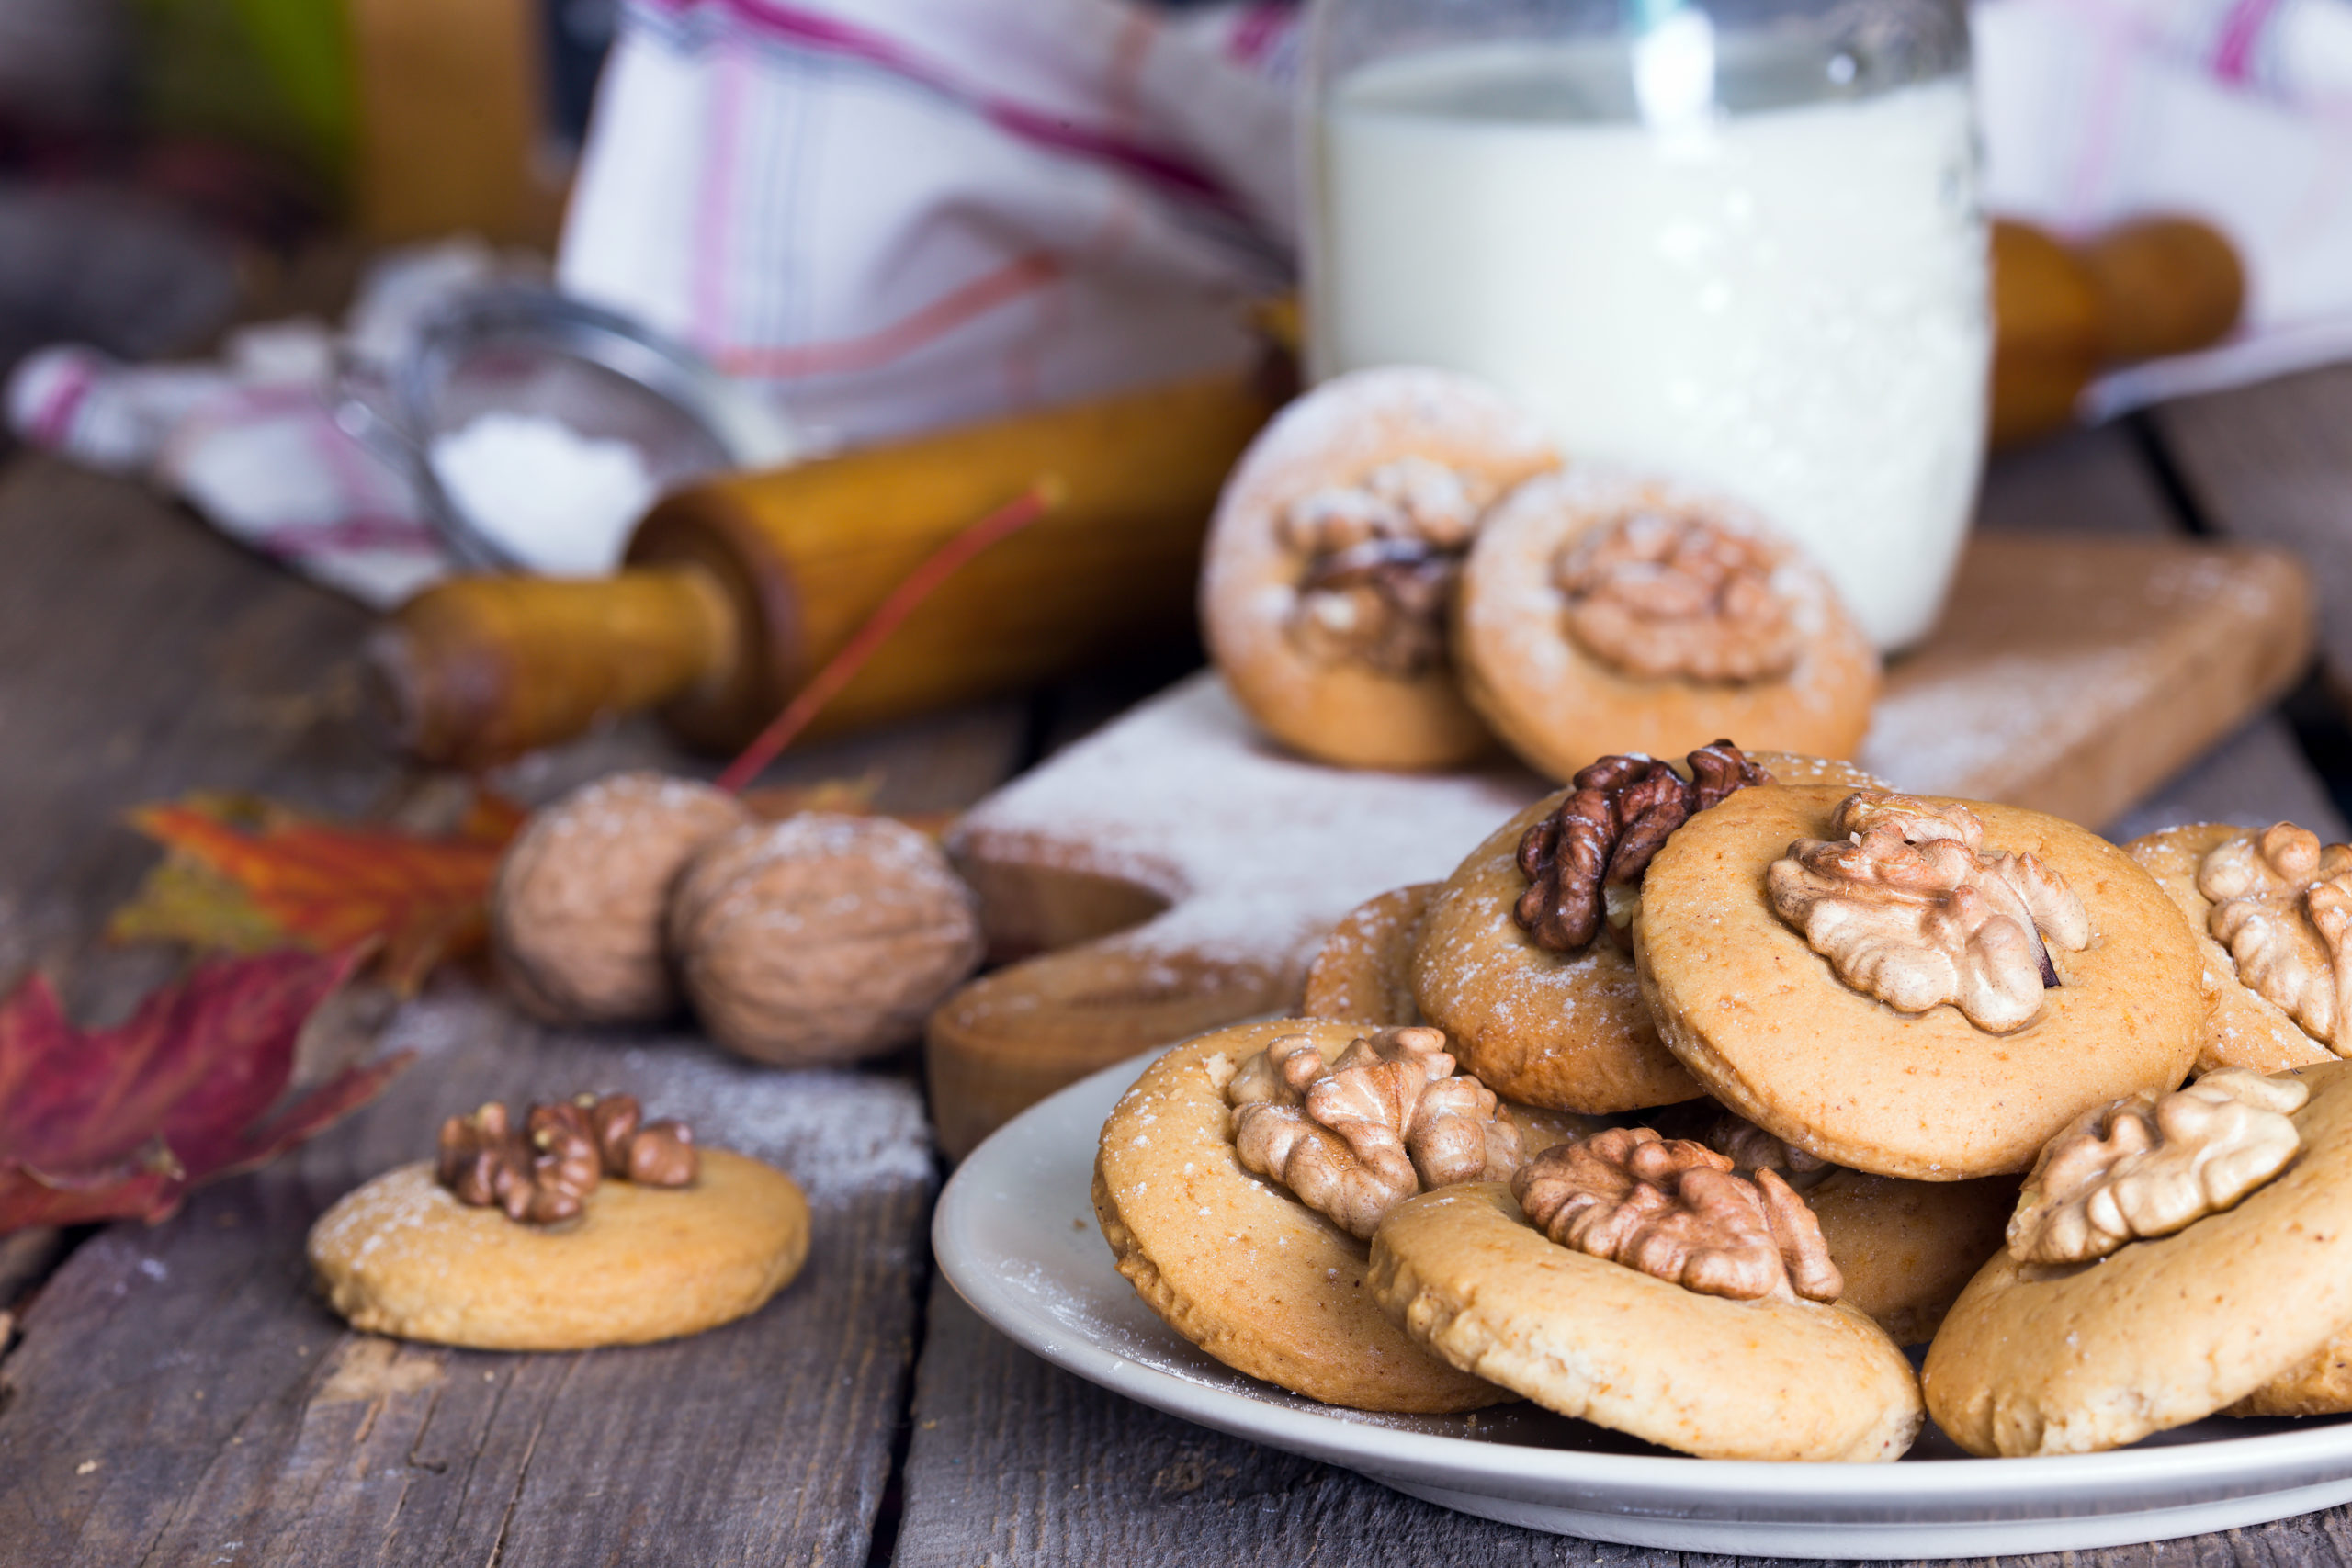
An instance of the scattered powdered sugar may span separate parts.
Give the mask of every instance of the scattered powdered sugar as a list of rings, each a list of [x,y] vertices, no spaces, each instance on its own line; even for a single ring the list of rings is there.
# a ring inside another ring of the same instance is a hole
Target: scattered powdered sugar
[[[1443,878],[1498,824],[1546,792],[1543,781],[1517,767],[1452,775],[1408,775],[1333,769],[1284,754],[1256,732],[1212,672],[1183,682],[978,806],[961,823],[954,843],[960,855],[1069,866],[1134,880],[1170,899],[1172,907],[1127,939],[1146,949],[1302,968],[1324,936],[1354,906],[1393,886]]]
[[[1938,677],[1892,684],[1877,705],[1858,761],[1905,790],[1978,798],[2006,798],[2018,782],[2034,778],[2108,727],[2119,707],[2136,706],[2163,671],[2140,647],[2100,645],[2063,652],[2047,649],[1979,657]],[[2098,702],[2086,701],[2086,693],[2102,694]]]
[[[638,1096],[650,1117],[684,1119],[700,1143],[762,1159],[791,1174],[816,1205],[842,1201],[872,1189],[925,1187],[934,1179],[930,1134],[918,1090],[903,1079],[835,1069],[781,1070],[723,1058],[707,1048],[681,1043],[630,1048],[620,1054],[622,1087]]]

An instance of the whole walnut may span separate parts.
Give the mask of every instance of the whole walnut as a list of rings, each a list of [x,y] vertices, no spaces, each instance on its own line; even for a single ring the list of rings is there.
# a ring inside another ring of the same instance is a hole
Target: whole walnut
[[[752,819],[739,799],[699,783],[649,772],[615,774],[588,784],[535,813],[501,861],[491,898],[490,924],[496,958],[510,987],[528,1011],[554,1022],[584,1023],[654,1021],[676,1011],[679,998],[663,946],[663,917],[673,886],[687,861],[703,844]]]
[[[743,827],[707,846],[687,868],[672,900],[667,932],[685,989],[706,1028],[722,1044],[757,1060],[791,1066],[839,1063],[877,1055],[912,1040],[930,1010],[977,966],[983,949],[974,897],[931,839],[893,819],[810,812],[776,823]]]

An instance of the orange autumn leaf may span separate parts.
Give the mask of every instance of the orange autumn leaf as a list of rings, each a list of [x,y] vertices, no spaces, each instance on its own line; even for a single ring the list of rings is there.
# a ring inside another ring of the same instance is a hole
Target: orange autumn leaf
[[[477,796],[454,832],[424,836],[384,826],[338,824],[307,818],[269,805],[214,796],[147,806],[131,813],[132,825],[173,852],[132,903],[118,912],[110,929],[119,939],[168,935],[203,946],[245,951],[254,942],[256,919],[271,924],[286,940],[322,953],[371,942],[379,948],[384,980],[401,993],[410,993],[438,963],[479,951],[487,937],[487,895],[503,851],[524,819],[520,808],[487,794]]]

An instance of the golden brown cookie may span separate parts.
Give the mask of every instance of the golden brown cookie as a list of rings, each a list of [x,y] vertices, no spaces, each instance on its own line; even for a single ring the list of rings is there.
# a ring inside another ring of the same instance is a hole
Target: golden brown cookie
[[[1318,953],[1306,976],[1302,1011],[1309,1017],[1392,1025],[1409,1025],[1423,1022],[1412,998],[1410,963],[1427,906],[1440,885],[1427,882],[1391,890],[1363,903],[1341,919]]]
[[[1370,1286],[1390,1315],[1453,1366],[1569,1415],[1701,1457],[1795,1461],[1893,1461],[1907,1449],[1921,1421],[1917,1382],[1899,1349],[1854,1307],[1775,1296],[1746,1301],[1702,1294],[1630,1267],[1559,1247],[1530,1224],[1504,1184],[1477,1182],[1414,1197],[1392,1213],[1374,1238]]]
[[[1694,1099],[1702,1089],[1661,1043],[1640,994],[1632,957],[1605,935],[1571,953],[1547,951],[1516,923],[1511,909],[1529,885],[1518,863],[1518,845],[1528,829],[1558,808],[1565,790],[1527,808],[1491,834],[1430,897],[1410,966],[1412,993],[1422,1018],[1445,1031],[1463,1066],[1508,1100],[1589,1113],[1605,1113]]]
[[[1802,1190],[1820,1224],[1832,1258],[1845,1276],[1846,1290],[1840,1301],[1870,1316],[1897,1345],[1923,1344],[1931,1340],[1951,1304],[1982,1265],[2002,1247],[2004,1228],[2017,1200],[2018,1181],[2010,1176],[1954,1182],[1926,1182],[1865,1173],[1838,1167]]]
[[[1464,695],[1493,728],[1531,765],[1562,781],[1603,754],[1677,756],[1724,735],[1745,745],[1831,757],[1849,757],[1861,740],[1880,680],[1877,656],[1820,570],[1760,518],[1730,500],[1671,482],[1577,468],[1528,480],[1487,513],[1464,567],[1453,644]]]
[[[347,1194],[322,1215],[310,1235],[308,1256],[334,1309],[360,1330],[482,1349],[568,1350],[655,1341],[694,1334],[754,1312],[797,1273],[808,1253],[809,1214],[805,1197],[789,1177],[760,1162],[721,1150],[703,1149],[698,1178],[691,1187],[669,1189],[606,1179],[587,1194],[581,1217],[550,1227],[517,1223],[494,1207],[469,1207],[437,1181],[430,1161],[397,1168]]]
[[[1945,1181],[2025,1169],[2045,1141],[2086,1107],[2142,1089],[2170,1089],[2188,1071],[2203,1032],[2205,1007],[2193,937],[2163,890],[2123,852],[2064,820],[2019,808],[1971,803],[1986,850],[2030,854],[2071,888],[2086,919],[2087,944],[2078,952],[2046,943],[2059,985],[2033,990],[2037,1011],[2024,1026],[1995,1033],[1947,1002],[1906,1013],[1849,983],[1772,905],[1766,881],[1796,841],[1843,842],[1832,828],[1849,792],[1833,785],[1744,789],[1675,831],[1649,864],[1633,931],[1643,991],[1667,1045],[1715,1098],[1762,1127],[1831,1163],[1888,1175]]]
[[[1156,1061],[1117,1103],[1103,1127],[1092,1188],[1096,1214],[1121,1271],[1150,1307],[1185,1337],[1234,1369],[1331,1404],[1394,1412],[1454,1412],[1489,1404],[1510,1396],[1434,1359],[1387,1321],[1363,1288],[1367,1247],[1283,1188],[1243,1168],[1236,1148],[1227,1087],[1246,1060],[1283,1035],[1308,1032],[1327,1060],[1335,1060],[1363,1031],[1349,1022],[1275,1021],[1225,1028],[1176,1047]]]
[[[1457,690],[1446,628],[1459,558],[1487,505],[1523,478],[1556,465],[1557,457],[1538,423],[1479,383],[1447,371],[1386,367],[1335,377],[1290,404],[1261,432],[1227,482],[1207,542],[1200,592],[1208,649],[1238,701],[1274,738],[1315,759],[1348,766],[1415,770],[1459,765],[1490,750],[1491,738]]]
[[[2199,890],[2198,872],[2208,852],[2247,835],[2249,830],[2229,825],[2206,823],[2176,827],[2140,837],[2125,846],[2178,908],[2196,936],[2208,1009],[2206,1032],[2197,1064],[2200,1070],[2236,1066],[2267,1073],[2335,1059],[2333,1050],[2310,1036],[2289,1014],[2244,983],[2231,953],[2213,938],[2211,922],[2214,904]]]
[[[1924,1374],[1928,1407],[1942,1428],[1971,1453],[2011,1455],[2077,1453],[2120,1446],[2245,1401],[2280,1409],[2335,1378],[2320,1359],[2352,1314],[2352,1068],[2339,1062],[2297,1070],[2312,1097],[2291,1114],[2301,1149],[2280,1174],[2174,1233],[2131,1240],[2095,1262],[2029,1264],[2004,1249],[1976,1276],[1951,1310],[1928,1355]]]

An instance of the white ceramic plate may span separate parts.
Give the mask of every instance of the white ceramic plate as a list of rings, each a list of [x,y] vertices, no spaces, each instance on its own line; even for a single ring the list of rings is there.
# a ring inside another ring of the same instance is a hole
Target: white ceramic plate
[[[1894,1465],[1768,1464],[1686,1459],[1522,1404],[1460,1417],[1373,1416],[1317,1404],[1230,1371],[1169,1329],[1116,1272],[1091,1211],[1090,1180],[1099,1129],[1114,1102],[1151,1057],[1145,1055],[1084,1079],[1022,1114],[967,1158],[943,1193],[933,1226],[937,1260],[951,1284],[994,1327],[1056,1365],[1162,1411],[1251,1440],[1326,1461],[1440,1505],[1520,1525],[1614,1542],[1715,1552],[1845,1558],[1967,1556],[2076,1549],[2175,1538],[2288,1517],[2352,1500],[2352,1421],[2207,1421],[2121,1451],[2077,1457],[2005,1460],[1967,1459],[1930,1427],[1906,1461]]]

